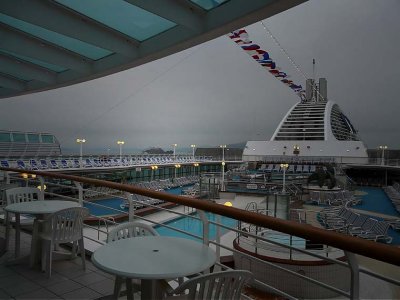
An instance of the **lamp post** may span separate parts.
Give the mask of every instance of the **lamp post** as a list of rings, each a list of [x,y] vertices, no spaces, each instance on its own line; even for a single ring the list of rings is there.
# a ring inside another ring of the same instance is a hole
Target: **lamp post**
[[[87,141],[84,139],[77,138],[76,141],[76,142],[80,144],[80,166],[82,169],[83,165],[82,157],[83,149],[83,143],[84,143]]]
[[[224,178],[225,161],[222,161],[221,166],[222,164],[222,176],[221,187],[221,191],[225,191]]]
[[[222,178],[221,187],[221,191],[225,191],[224,180],[224,176],[225,164],[224,155],[224,151],[227,146],[225,145],[220,145],[220,148],[222,148],[222,163],[221,161],[222,169]]]
[[[282,193],[286,193],[285,184],[285,177],[286,169],[287,169],[289,165],[286,163],[284,164],[280,164],[280,165],[283,170],[283,182]]]
[[[155,166],[151,166],[152,171],[151,174],[151,181],[153,181],[153,175],[154,171],[158,169],[158,166],[154,165]]]
[[[124,145],[125,141],[117,141],[118,146],[119,144],[119,150],[120,160],[122,163],[122,146]]]
[[[387,148],[387,146],[385,145],[381,146],[383,145],[379,146],[379,149],[383,150],[382,151],[381,165],[384,165],[384,152]]]
[[[191,145],[192,151],[192,159],[194,162],[195,158],[195,149],[196,145],[194,144]]]
[[[176,147],[179,145],[175,143],[176,144],[172,144],[173,148],[173,158],[175,162],[176,159]]]

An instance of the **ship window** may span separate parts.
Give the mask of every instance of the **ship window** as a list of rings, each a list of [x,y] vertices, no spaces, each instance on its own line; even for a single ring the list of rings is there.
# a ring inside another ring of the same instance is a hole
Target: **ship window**
[[[54,139],[52,135],[41,135],[42,141],[44,143],[54,143]]]
[[[13,136],[13,141],[16,142],[26,142],[25,134],[21,133],[14,133],[12,134]]]
[[[40,142],[39,137],[39,135],[37,134],[28,134],[28,141],[31,143],[38,143]]]
[[[11,142],[11,138],[10,133],[0,133],[0,142]]]

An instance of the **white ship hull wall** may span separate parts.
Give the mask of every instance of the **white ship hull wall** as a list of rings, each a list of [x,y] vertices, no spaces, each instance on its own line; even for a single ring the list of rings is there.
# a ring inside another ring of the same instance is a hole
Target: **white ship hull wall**
[[[330,158],[336,162],[351,164],[367,163],[368,159],[367,150],[362,141],[350,141],[326,140],[324,141],[248,141],[243,153],[243,161],[267,161],[276,158],[281,159],[284,155],[291,158],[298,157],[299,159],[316,160],[327,160]],[[295,155],[293,152],[294,146],[299,146],[299,154]]]

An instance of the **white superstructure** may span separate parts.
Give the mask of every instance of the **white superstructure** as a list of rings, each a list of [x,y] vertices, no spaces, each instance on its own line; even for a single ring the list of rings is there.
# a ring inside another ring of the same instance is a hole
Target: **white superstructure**
[[[337,104],[327,100],[327,88],[326,79],[322,78],[319,81],[319,85],[315,85],[313,80],[307,80],[307,92],[305,100],[294,105],[282,120],[273,135],[270,141],[248,141],[245,149],[243,153],[243,160],[250,161],[270,160],[275,158],[294,157],[305,159],[329,159],[345,163],[359,163],[366,162],[368,157],[366,148],[362,141],[358,138],[357,133],[350,121],[343,113]]]

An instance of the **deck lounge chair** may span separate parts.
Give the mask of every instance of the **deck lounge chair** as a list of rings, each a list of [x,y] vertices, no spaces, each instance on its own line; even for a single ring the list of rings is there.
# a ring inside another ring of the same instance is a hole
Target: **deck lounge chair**
[[[2,160],[0,161],[1,167],[8,168],[10,167],[8,160]]]
[[[45,159],[41,159],[40,162],[40,168],[43,169],[49,169],[49,167],[46,160]]]
[[[62,158],[61,163],[62,168],[69,168],[69,164],[68,164],[67,160],[63,159]]]
[[[56,160],[52,159],[51,161],[50,159],[51,168],[54,169],[59,169],[58,162],[57,164]]]
[[[28,162],[30,162],[30,169],[33,170],[38,170],[39,168],[36,160],[34,159],[32,159]]]
[[[23,160],[17,160],[17,168],[22,169],[28,169]]]
[[[88,168],[92,168],[93,166],[93,165],[90,159],[85,159],[84,166],[84,167]]]
[[[357,235],[358,237],[370,240],[377,241],[383,240],[383,241],[387,243],[391,243],[392,241],[392,237],[388,235],[388,230],[390,226],[390,223],[382,221],[378,221],[370,230],[371,231],[360,233],[362,234]]]
[[[73,167],[76,168],[80,168],[80,163],[78,159],[74,159],[73,162]]]

